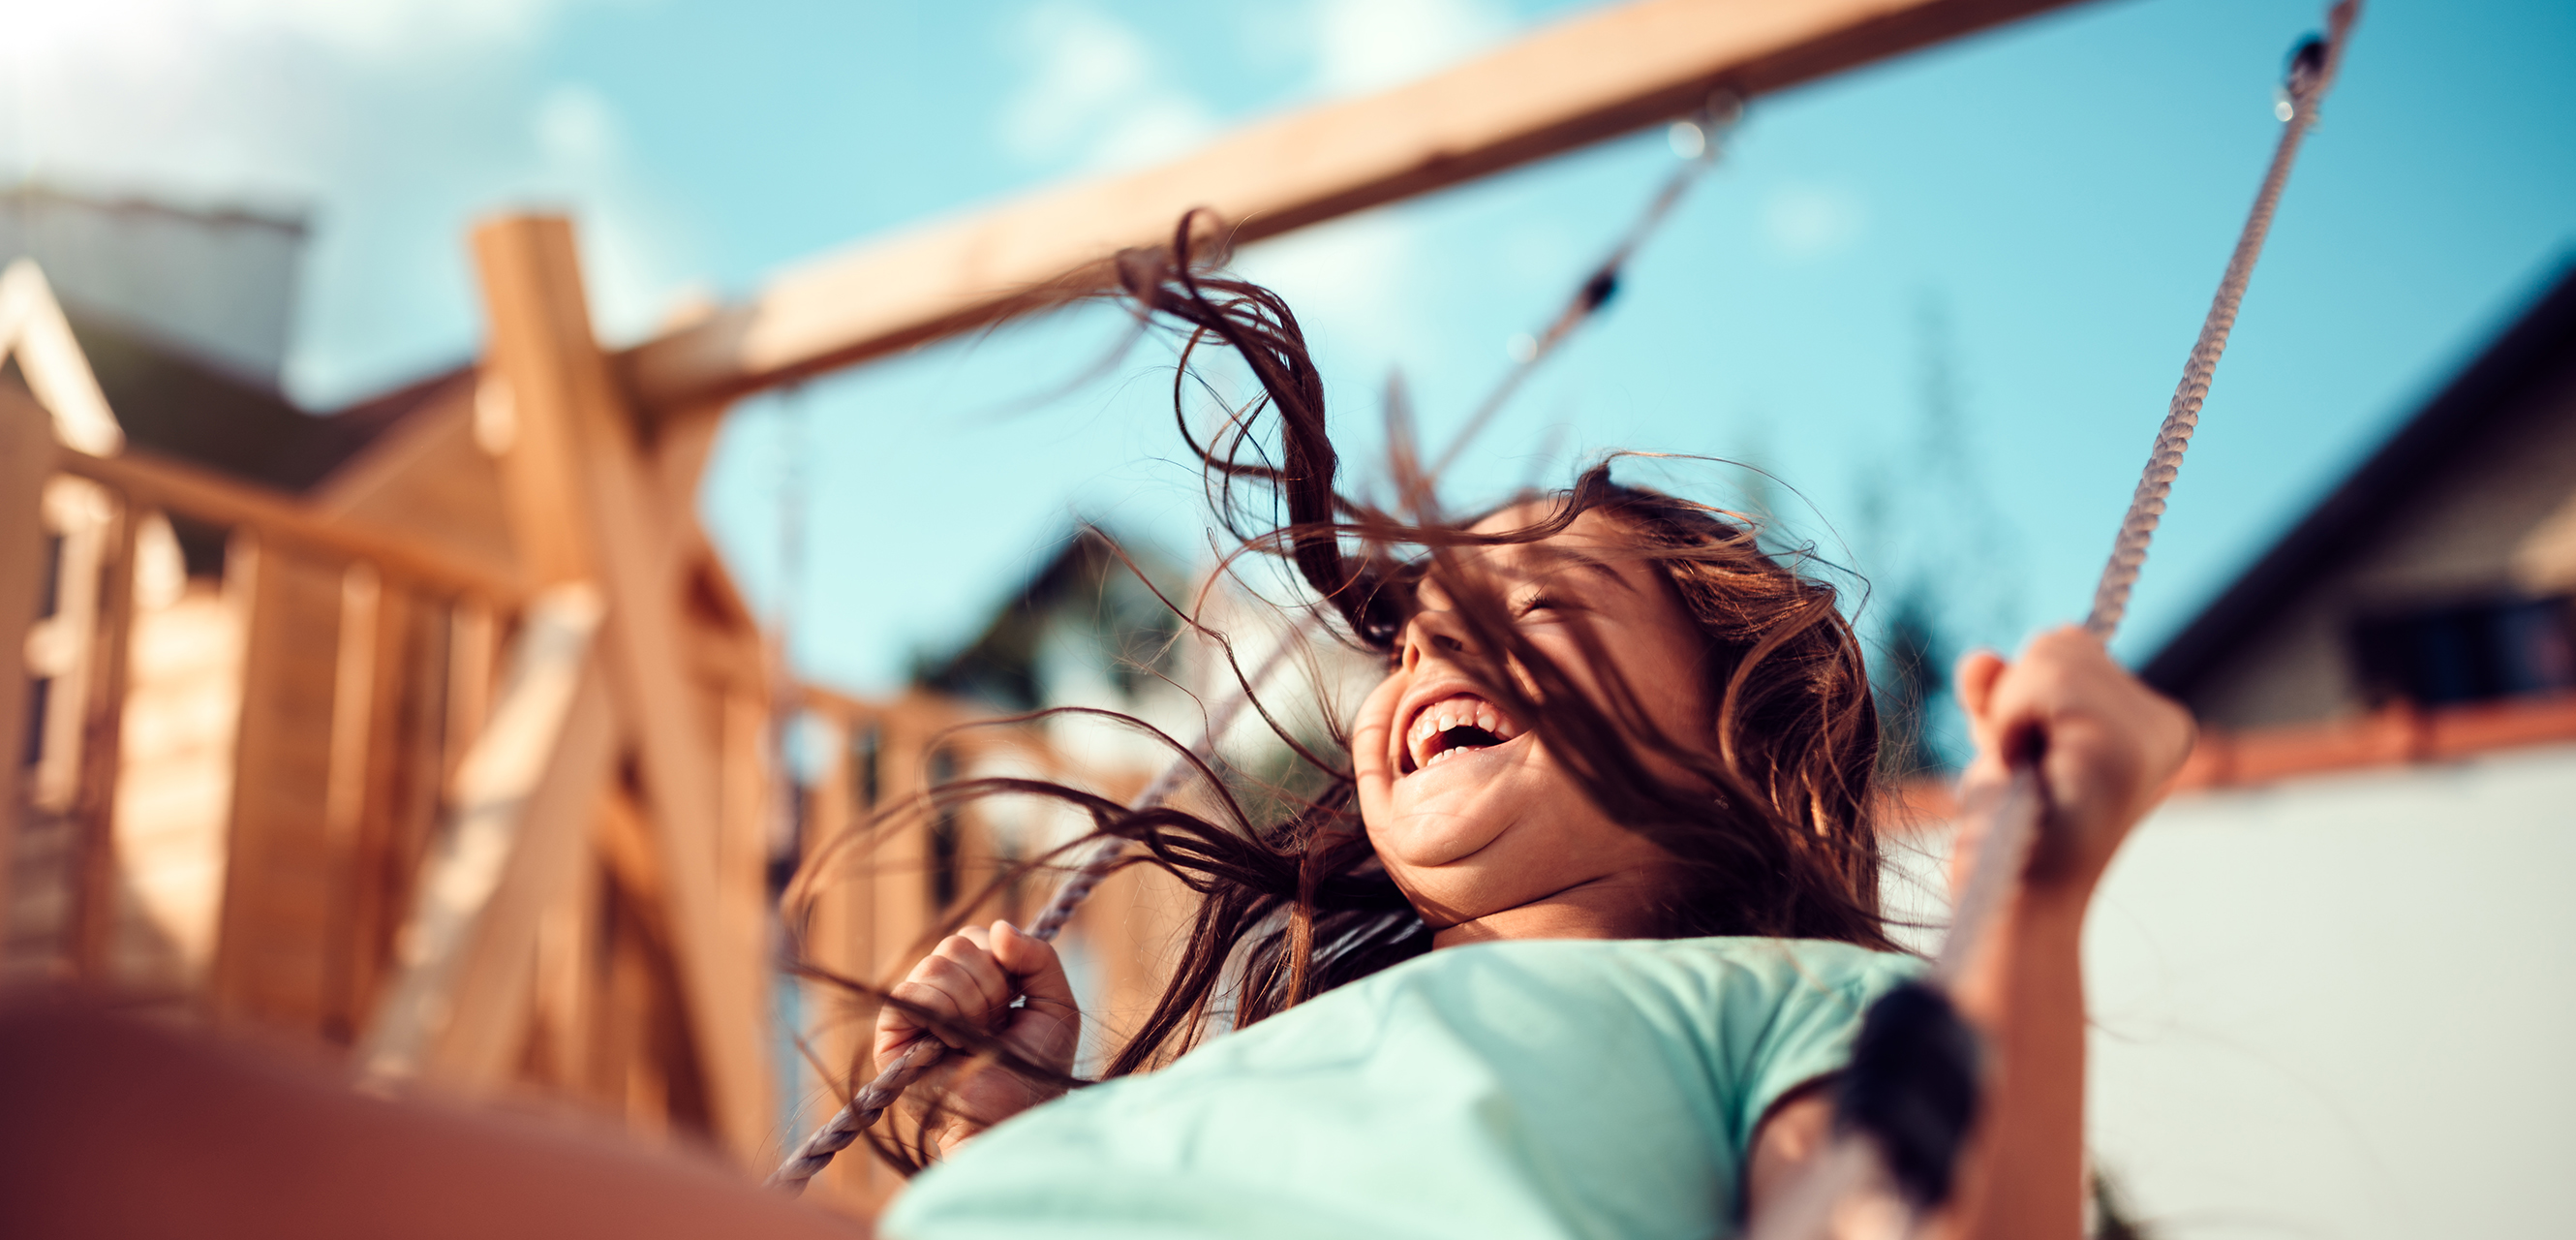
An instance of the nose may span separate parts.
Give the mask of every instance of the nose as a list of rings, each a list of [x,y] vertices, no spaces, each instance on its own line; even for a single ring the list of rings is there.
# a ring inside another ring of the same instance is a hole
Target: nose
[[[1408,672],[1413,671],[1427,654],[1449,660],[1472,649],[1471,640],[1465,627],[1447,599],[1434,596],[1426,589],[1422,605],[1408,622],[1404,632],[1401,666]]]

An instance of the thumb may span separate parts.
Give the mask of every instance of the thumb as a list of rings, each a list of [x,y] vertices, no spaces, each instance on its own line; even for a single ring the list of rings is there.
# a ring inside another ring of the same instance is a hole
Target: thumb
[[[1059,1005],[1061,1011],[1070,1012],[1077,1010],[1076,1001],[1059,956],[1052,944],[1021,931],[1007,921],[993,922],[991,938],[994,957],[1032,1004],[1045,1003]]]
[[[1955,696],[1973,729],[1981,729],[1986,726],[1995,687],[2007,666],[2006,661],[1992,650],[1979,649],[1964,655],[1956,665],[1953,676]]]

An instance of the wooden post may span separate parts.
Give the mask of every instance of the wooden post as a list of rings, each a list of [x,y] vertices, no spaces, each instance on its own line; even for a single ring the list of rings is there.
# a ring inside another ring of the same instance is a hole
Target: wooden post
[[[77,857],[70,955],[77,975],[95,981],[106,981],[117,912],[118,868],[115,839],[115,808],[130,661],[129,649],[134,607],[134,565],[139,516],[132,501],[120,497],[110,518],[99,572],[98,598],[82,712],[79,789],[72,813],[77,832]]]
[[[388,609],[384,579],[373,565],[362,561],[345,566],[341,575],[341,600],[323,810],[323,863],[334,876],[327,915],[320,1027],[327,1039],[343,1045],[353,1041],[364,1017],[356,1005],[360,971],[370,946],[362,932],[373,876],[367,867],[369,814],[374,786],[371,755],[389,739],[382,724],[386,687],[381,669],[401,656],[385,632]]]
[[[764,1045],[763,961],[729,948],[715,879],[720,835],[715,725],[693,685],[670,546],[693,517],[656,487],[637,438],[635,412],[593,337],[571,226],[560,217],[508,217],[479,226],[473,237],[492,332],[485,381],[502,385],[491,398],[507,403],[513,431],[500,465],[524,564],[539,583],[586,578],[599,583],[609,602],[602,654],[619,715],[639,754],[638,768],[664,863],[664,894],[686,1028],[699,1056],[718,1138],[739,1156],[750,1158],[772,1139]]]
[[[50,418],[37,404],[0,384],[0,928],[6,927],[17,835],[26,810],[26,790],[22,785],[30,709],[31,678],[25,663],[26,644],[45,591],[48,560],[41,499],[55,451]]]
[[[390,961],[394,935],[408,909],[411,874],[434,820],[443,764],[440,748],[445,664],[441,647],[444,627],[432,603],[395,579],[384,579],[353,564],[345,601],[363,602],[366,581],[374,579],[373,624],[363,644],[365,660],[355,659],[354,617],[344,613],[340,696],[347,724],[335,719],[335,744],[355,744],[355,755],[334,754],[334,814],[344,814],[348,860],[335,918],[329,1021],[344,1039],[355,1040],[375,1008],[384,967]],[[363,676],[363,688],[347,683]]]

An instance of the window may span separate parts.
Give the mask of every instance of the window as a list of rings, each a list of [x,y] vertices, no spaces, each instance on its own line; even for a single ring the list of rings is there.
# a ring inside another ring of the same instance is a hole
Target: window
[[[2576,597],[2558,596],[2459,603],[2365,616],[2354,627],[2354,642],[2364,684],[2374,700],[2402,699],[2429,706],[2474,702],[2521,695],[2576,689]]]

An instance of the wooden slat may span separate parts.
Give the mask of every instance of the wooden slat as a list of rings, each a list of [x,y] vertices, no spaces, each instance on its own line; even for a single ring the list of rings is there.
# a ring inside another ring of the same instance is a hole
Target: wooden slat
[[[447,754],[447,767],[440,772],[439,785],[452,777],[475,736],[479,735],[488,712],[498,663],[500,621],[490,608],[467,600],[452,608],[446,639],[447,650],[442,753]]]
[[[24,661],[27,637],[42,601],[48,567],[47,536],[42,524],[41,501],[45,480],[52,470],[53,442],[50,418],[37,404],[0,384],[0,930],[6,930],[9,894],[14,891],[11,868],[26,798],[23,757],[28,743],[30,679]]]
[[[79,975],[97,981],[105,980],[116,915],[118,866],[114,823],[134,613],[134,577],[139,515],[131,501],[118,506],[109,523],[105,554],[99,563],[98,603],[82,717],[79,788],[73,815],[78,830],[78,856],[71,942],[73,964]]]
[[[70,815],[79,792],[88,687],[98,674],[94,647],[103,578],[101,568],[117,503],[105,488],[79,478],[55,477],[45,481],[42,499],[46,529],[54,536],[52,610],[31,633],[25,654],[49,682],[39,726],[38,759],[31,773],[30,801],[40,812]]]
[[[771,816],[782,810],[773,801],[781,790],[772,780],[770,705],[758,684],[706,686],[711,706],[721,713],[719,834],[711,871],[715,880],[718,923],[728,957],[756,963],[767,958],[770,909],[767,878]]]
[[[250,534],[236,533],[226,557],[227,588],[246,601],[242,694],[237,724],[225,887],[210,992],[216,1011],[280,1028],[320,1033],[330,1008],[330,962],[337,888],[345,877],[346,852],[331,836],[327,811],[346,567],[299,558]]]
[[[601,868],[587,843],[576,848],[564,883],[537,923],[533,973],[534,1036],[530,1060],[550,1085],[576,1097],[587,1094],[598,990],[594,962],[600,958]]]
[[[1106,259],[1121,247],[1163,243],[1185,209],[1208,206],[1238,241],[1251,241],[1544,158],[1692,111],[1721,86],[1749,98],[2062,5],[2071,0],[1642,0],[1560,23],[1471,63],[1396,89],[1251,125],[1190,156],[1143,172],[1075,183],[808,262],[779,276],[752,300],[638,347],[623,359],[641,405],[662,413],[783,383],[996,321],[1022,308],[1033,289],[1103,286]]]
[[[539,581],[580,573],[600,582],[609,603],[603,650],[620,717],[636,747],[648,809],[665,862],[663,888],[675,971],[719,1141],[748,1160],[772,1139],[764,1039],[764,965],[759,954],[743,954],[724,931],[715,871],[720,853],[716,728],[692,682],[673,548],[691,513],[663,491],[637,437],[636,419],[593,336],[570,223],[559,217],[505,217],[476,228],[474,242],[492,332],[486,380],[504,383],[515,431],[501,465],[524,562]]]
[[[124,445],[124,435],[49,284],[34,258],[21,256],[0,269],[0,358],[16,360],[21,377],[48,411],[58,440],[103,455],[115,455]]]
[[[527,593],[521,580],[486,564],[390,531],[324,517],[292,499],[203,468],[132,449],[110,459],[61,448],[56,463],[61,472],[98,481],[145,506],[184,515],[216,525],[253,528],[269,541],[340,561],[369,559],[387,572],[426,585],[503,602],[517,602]]]
[[[399,930],[408,912],[420,863],[434,833],[445,774],[449,618],[446,610],[405,589],[388,587],[380,600],[374,665],[363,802],[351,878],[334,1001],[335,1011],[353,1033],[363,1029],[379,1003]]]
[[[867,880],[868,862],[854,834],[866,828],[873,806],[863,803],[870,777],[860,769],[860,735],[877,721],[844,703],[824,708],[841,730],[841,744],[809,792],[800,863],[807,873],[794,906],[782,909],[799,935],[793,947],[803,959],[841,976],[873,979],[877,966],[872,884]],[[847,1095],[853,1073],[862,1069],[873,1022],[857,1019],[857,999],[829,982],[807,982],[803,987],[803,1028],[795,1032],[807,1041],[811,1062],[797,1062],[800,1101],[804,1108],[793,1128],[804,1132],[833,1112]],[[816,1204],[860,1217],[872,1215],[895,1181],[877,1159],[844,1157],[835,1161],[807,1190]]]

